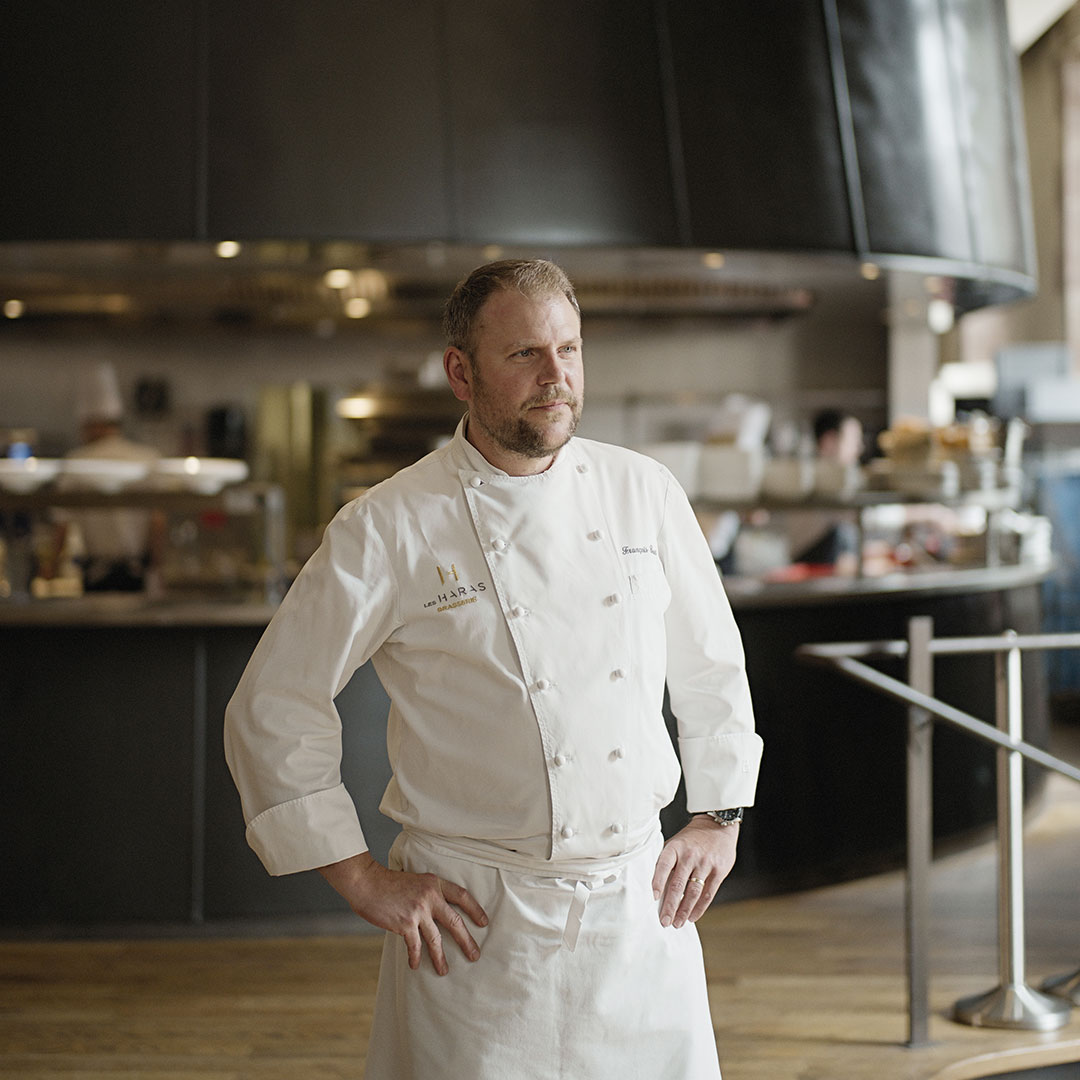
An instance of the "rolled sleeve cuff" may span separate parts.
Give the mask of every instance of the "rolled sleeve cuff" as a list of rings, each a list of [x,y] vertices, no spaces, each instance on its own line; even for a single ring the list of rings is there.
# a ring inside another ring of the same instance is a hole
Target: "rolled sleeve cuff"
[[[686,780],[687,810],[692,813],[753,805],[763,747],[762,739],[755,732],[735,732],[679,739],[680,755]]]
[[[261,813],[247,825],[246,840],[258,856],[269,874],[276,876],[317,868],[351,857],[368,849],[357,815],[354,804],[344,785],[310,794],[272,807]]]

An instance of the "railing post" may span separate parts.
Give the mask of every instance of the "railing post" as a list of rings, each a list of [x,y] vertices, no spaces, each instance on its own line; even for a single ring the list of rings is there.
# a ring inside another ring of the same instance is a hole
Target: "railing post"
[[[908,1002],[909,1021],[908,1046],[917,1047],[928,1044],[929,990],[929,881],[932,852],[932,745],[933,723],[926,710],[911,705],[908,709],[907,753],[907,870],[905,884],[905,925],[907,950]],[[908,621],[908,682],[912,688],[928,695],[933,696],[933,660],[930,647],[933,636],[933,619],[927,616],[916,616]]]
[[[954,1006],[952,1018],[971,1025],[1044,1031],[1055,1030],[1068,1022],[1071,1012],[1069,1001],[1038,992],[1026,984],[1025,967],[1023,873],[1023,759],[1018,751],[999,748],[997,752],[997,788],[999,985],[990,992],[960,1000]],[[997,727],[1013,741],[1022,741],[1022,710],[1021,649],[1014,643],[1005,653],[995,652]],[[1016,632],[1008,631],[1002,636],[1015,642]]]

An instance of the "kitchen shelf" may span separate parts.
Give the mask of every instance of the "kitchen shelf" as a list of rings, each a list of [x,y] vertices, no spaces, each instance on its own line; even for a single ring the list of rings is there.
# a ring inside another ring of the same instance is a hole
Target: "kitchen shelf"
[[[858,511],[886,505],[939,505],[949,507],[965,507],[974,506],[993,511],[1019,508],[1023,497],[1017,487],[962,491],[954,495],[927,493],[914,494],[891,490],[861,490],[847,498],[799,497],[787,499],[762,497],[749,500],[735,500],[715,499],[702,496],[695,497],[691,500],[696,509],[715,512],[728,511],[745,512],[759,510],[780,512],[806,510],[841,511]]]
[[[29,492],[0,491],[0,511],[35,512],[56,508],[73,509],[141,509],[180,513],[195,513],[215,510],[239,516],[276,512],[284,503],[284,491],[279,485],[255,483],[229,486],[216,493],[210,494],[186,490],[182,491],[133,487],[114,492],[105,492],[82,489],[63,490],[51,484]]]
[[[286,544],[286,502],[284,490],[280,485],[269,483],[245,483],[227,486],[214,494],[187,490],[157,490],[142,486],[133,486],[114,492],[63,488],[51,483],[28,493],[0,489],[0,515],[25,515],[36,519],[55,510],[131,510],[162,513],[170,517],[202,518],[208,515],[220,515],[224,518],[249,519],[255,534],[249,557],[254,558],[254,576],[247,583],[257,582],[262,601],[271,604],[279,603],[289,582]],[[191,590],[192,585],[186,582],[178,587],[182,592]],[[0,578],[5,568],[0,565]]]

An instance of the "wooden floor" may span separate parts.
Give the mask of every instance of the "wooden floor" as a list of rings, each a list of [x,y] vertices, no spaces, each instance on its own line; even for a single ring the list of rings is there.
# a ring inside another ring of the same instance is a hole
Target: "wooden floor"
[[[710,996],[725,1080],[960,1080],[1062,1061],[1080,1061],[1080,1010],[1060,1032],[1039,1036],[955,1025],[944,1016],[955,998],[993,988],[996,981],[995,853],[989,845],[935,863],[931,1047],[907,1049],[902,921],[902,876],[894,874],[801,894],[727,904],[714,908],[700,923],[710,977]],[[0,942],[0,1076],[38,1080],[357,1080],[369,1032],[380,943],[378,936],[345,932],[333,936],[241,939]],[[1050,783],[1045,804],[1027,827],[1028,981],[1080,968],[1080,789],[1064,780]]]
[[[725,1080],[960,1080],[1040,1065],[1080,1060],[1080,1008],[1066,1027],[1053,1034],[1018,1033],[959,1025],[946,1017],[956,999],[993,989],[997,983],[996,900],[996,853],[990,846],[936,862],[933,877],[933,918],[930,1047],[908,1050],[903,929],[903,877],[894,874],[792,896],[745,902],[712,910],[704,935],[712,1009]],[[1080,788],[1063,780],[1050,786],[1047,805],[1025,832],[1028,983],[1080,968]]]

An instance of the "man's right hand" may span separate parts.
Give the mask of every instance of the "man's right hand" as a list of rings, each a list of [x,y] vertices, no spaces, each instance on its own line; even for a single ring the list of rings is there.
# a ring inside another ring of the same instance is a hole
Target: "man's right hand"
[[[488,918],[481,906],[463,887],[429,874],[416,874],[405,871],[393,871],[381,865],[367,851],[347,859],[318,869],[330,885],[346,899],[353,911],[374,925],[402,936],[407,944],[409,968],[418,969],[425,942],[436,972],[443,976],[449,971],[439,926],[446,928],[470,962],[479,959],[480,951],[457,908],[461,908],[478,927],[487,926]]]

